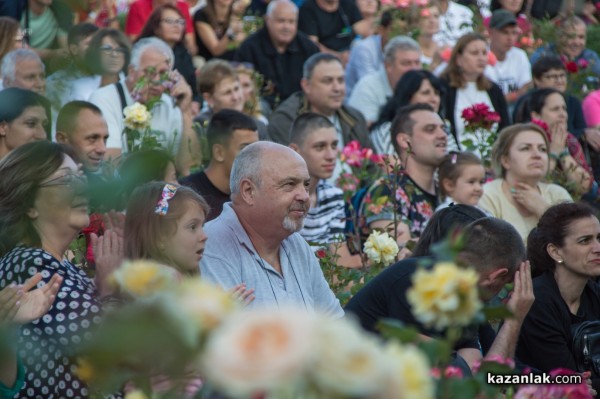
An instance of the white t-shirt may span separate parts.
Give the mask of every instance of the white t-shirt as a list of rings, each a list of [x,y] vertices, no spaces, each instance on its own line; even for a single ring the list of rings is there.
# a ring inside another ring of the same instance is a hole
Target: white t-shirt
[[[440,29],[438,33],[434,35],[433,40],[441,47],[448,46],[453,47],[458,39],[465,34],[471,32],[473,29],[473,19],[474,15],[472,11],[467,7],[449,0],[447,12],[441,15],[440,14],[439,23]]]
[[[125,136],[122,134],[125,127],[121,101],[117,90],[116,85],[112,84],[98,89],[92,93],[89,101],[100,108],[108,126],[109,136],[107,143],[107,148],[121,148],[122,152],[127,152],[127,144]],[[159,103],[150,111],[152,115],[151,125],[151,129],[160,133],[158,137],[158,141],[162,147],[170,151],[174,154],[179,147],[183,130],[183,120],[181,112],[179,108],[175,106],[173,100],[170,96],[163,94]],[[134,101],[129,92],[126,85],[123,84],[126,106],[134,104]]]
[[[532,81],[531,66],[528,57],[525,51],[516,47],[512,47],[506,54],[506,58],[502,61],[497,61],[494,66],[488,65],[485,71],[486,76],[500,86],[505,95],[520,89]]]
[[[476,82],[467,82],[465,87],[457,90],[455,107],[454,112],[455,129],[458,140],[459,143],[468,138],[475,140],[477,139],[469,134],[465,133],[465,126],[464,121],[462,118],[462,114],[463,110],[479,103],[483,103],[489,106],[491,112],[495,110],[487,91],[479,90],[477,87]]]
[[[382,108],[393,94],[393,89],[391,88],[384,66],[376,72],[363,77],[356,84],[348,101],[348,105],[360,111],[368,122],[366,123],[372,123],[377,121]]]

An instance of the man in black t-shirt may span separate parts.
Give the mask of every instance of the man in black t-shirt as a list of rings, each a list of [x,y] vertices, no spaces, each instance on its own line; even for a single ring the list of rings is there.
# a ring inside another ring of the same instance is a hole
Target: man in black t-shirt
[[[257,126],[253,118],[235,110],[223,109],[212,116],[206,131],[207,143],[210,150],[210,162],[205,169],[182,179],[181,184],[188,186],[204,197],[210,207],[206,221],[210,221],[220,215],[224,203],[230,201],[230,174],[234,159],[243,148],[252,143],[258,141],[258,135]]]
[[[478,284],[482,301],[489,300],[499,293],[504,285],[514,280],[515,289],[507,305],[515,317],[506,320],[493,341],[486,355],[498,355],[504,358],[514,357],[517,340],[522,323],[533,302],[533,294],[530,267],[525,261],[525,249],[519,234],[510,224],[499,219],[487,217],[476,220],[464,229],[464,247],[457,257],[458,263],[470,265],[476,270],[480,278]],[[431,258],[421,258],[417,257],[400,261],[384,270],[360,290],[351,300],[345,308],[347,314],[352,313],[357,316],[362,326],[368,331],[376,332],[376,324],[380,319],[387,318],[399,320],[410,326],[414,326],[424,335],[430,337],[440,336],[445,333],[426,328],[414,317],[411,307],[406,297],[407,290],[412,286],[412,276],[418,267],[426,267],[434,263]],[[456,351],[472,368],[474,364],[482,359],[482,350],[476,329],[468,327],[455,347]],[[440,218],[431,220],[423,236],[428,238],[438,233],[442,239]],[[447,214],[453,211],[452,207],[440,211]]]
[[[316,42],[322,52],[329,52],[339,57],[345,66],[348,59],[349,50],[350,46],[356,35],[367,36],[371,33],[372,28],[369,21],[363,20],[357,7],[353,0],[308,0],[300,7],[298,29],[303,32]]]

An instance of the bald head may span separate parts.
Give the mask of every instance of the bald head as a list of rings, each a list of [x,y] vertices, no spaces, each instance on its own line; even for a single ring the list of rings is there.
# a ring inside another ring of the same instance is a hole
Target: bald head
[[[277,49],[280,50],[292,42],[295,37],[297,32],[298,10],[297,6],[292,2],[288,0],[275,0],[270,2],[267,11],[267,15],[265,21],[269,36],[271,40]]]

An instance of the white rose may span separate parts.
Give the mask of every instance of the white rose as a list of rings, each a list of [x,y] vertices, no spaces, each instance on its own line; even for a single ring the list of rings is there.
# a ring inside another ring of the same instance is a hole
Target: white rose
[[[150,125],[151,115],[146,106],[136,101],[135,103],[125,108],[123,111],[124,117],[125,115],[124,123],[127,128],[135,130],[140,129],[148,128]]]
[[[201,368],[209,384],[213,384],[226,394],[235,397],[248,397],[257,393],[273,393],[290,390],[294,387],[302,385],[307,369],[317,354],[315,350],[314,328],[316,323],[315,316],[299,310],[276,311],[264,309],[255,309],[234,314],[211,334],[207,343],[205,353],[201,360]]]
[[[413,346],[404,346],[396,342],[391,342],[386,345],[384,352],[386,364],[386,381],[383,386],[385,391],[377,398],[386,399],[430,399],[434,398],[435,388],[430,372],[430,367],[425,356],[420,350]]]
[[[381,389],[385,372],[385,364],[381,347],[375,339],[362,332],[357,324],[347,319],[327,319],[323,316],[322,320],[319,324],[317,340],[313,343],[318,349],[319,356],[314,367],[311,368],[311,377],[322,397],[360,397],[373,395]]]
[[[390,237],[388,233],[381,233],[377,231],[372,231],[364,245],[364,251],[371,262],[376,263],[381,263],[385,266],[387,266],[395,261],[399,249],[395,240]]]
[[[202,330],[209,330],[214,328],[221,324],[225,318],[238,308],[239,304],[233,299],[232,295],[219,287],[205,282],[196,277],[185,280],[179,286],[177,292],[177,301],[181,307],[182,311],[186,313]]]

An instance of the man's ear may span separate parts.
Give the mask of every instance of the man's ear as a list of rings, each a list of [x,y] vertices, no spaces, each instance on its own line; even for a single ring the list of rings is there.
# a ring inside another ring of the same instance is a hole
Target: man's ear
[[[499,268],[488,273],[486,278],[485,280],[489,281],[489,283],[506,280],[506,279],[509,274],[509,272],[507,268]]]
[[[396,142],[401,150],[408,150],[411,146],[410,140],[410,136],[408,134],[404,133],[400,133],[396,135]]]
[[[213,144],[212,148],[211,149],[211,153],[212,159],[216,161],[217,162],[223,162],[225,157],[224,156],[225,148],[220,144]]]
[[[300,150],[299,146],[295,143],[290,143],[289,146],[291,149],[298,153],[300,152]]]
[[[249,179],[246,178],[241,180],[240,187],[240,195],[243,201],[250,206],[254,205],[255,201],[256,187],[254,183]]]
[[[309,84],[308,80],[306,78],[302,78],[300,84],[301,84],[301,88],[304,93],[306,93],[308,88]]]
[[[67,144],[68,142],[67,136],[65,133],[57,131],[56,134],[56,141],[59,143]]]
[[[4,138],[5,137],[6,137],[8,129],[8,122],[4,121],[2,122],[0,122],[0,137]]]

